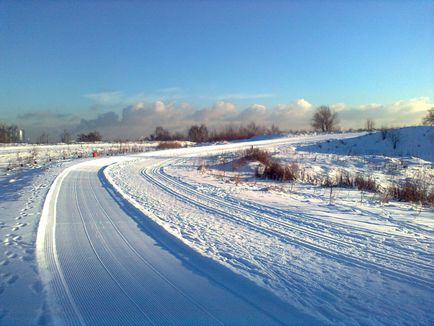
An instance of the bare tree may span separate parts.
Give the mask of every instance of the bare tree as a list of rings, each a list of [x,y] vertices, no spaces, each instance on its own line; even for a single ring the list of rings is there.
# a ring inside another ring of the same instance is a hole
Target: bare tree
[[[39,135],[36,141],[38,144],[42,144],[44,143],[48,144],[49,140],[49,136],[48,133],[44,132],[42,132],[40,136]]]
[[[65,143],[66,144],[70,144],[72,141],[72,135],[66,130],[65,129],[61,135],[61,142]]]
[[[395,130],[391,130],[388,134],[389,138],[392,143],[393,147],[393,149],[396,149],[398,144],[400,141],[400,134],[398,129],[393,129]]]
[[[190,141],[201,143],[199,142],[204,142],[208,140],[208,127],[207,129],[206,125],[202,124],[200,127],[196,125],[191,126],[188,132],[188,137]]]
[[[366,121],[365,125],[365,129],[369,131],[371,131],[375,129],[375,123],[373,119],[369,118]]]
[[[424,117],[422,121],[424,125],[430,125],[434,126],[434,107],[430,109],[429,109],[426,116]]]
[[[332,131],[336,129],[338,124],[338,120],[337,113],[332,111],[328,106],[321,106],[319,107],[318,107],[312,119],[311,125],[315,130],[319,130],[323,132],[328,132]]]
[[[153,135],[151,135],[151,139],[153,140],[162,141],[167,141],[172,140],[172,136],[171,136],[169,131],[160,126],[157,126]]]
[[[97,131],[93,131],[95,132],[89,132],[88,134],[84,134],[84,133],[77,136],[77,141],[80,142],[94,142],[103,140],[101,134]]]
[[[9,125],[2,123],[0,123],[0,143],[15,143],[20,142],[20,134],[21,130],[15,125]]]

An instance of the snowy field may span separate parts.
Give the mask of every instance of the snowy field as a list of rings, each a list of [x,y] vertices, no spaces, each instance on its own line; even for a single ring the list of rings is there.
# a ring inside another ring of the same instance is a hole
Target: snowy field
[[[30,144],[0,144],[0,171],[3,170],[24,167],[32,167],[52,162],[53,161],[74,159],[87,157],[91,157],[95,150],[99,156],[116,155],[129,153],[144,152],[154,149],[158,145],[154,142],[121,142],[105,143],[99,142],[97,143],[85,143],[63,144],[44,145]]]
[[[434,321],[434,237],[434,209],[413,204],[393,201],[383,202],[378,194],[363,193],[353,189],[334,189],[331,196],[329,189],[300,182],[290,183],[271,182],[255,178],[252,165],[228,168],[240,148],[253,145],[267,149],[282,161],[294,161],[317,175],[332,175],[336,169],[357,173],[369,174],[382,185],[420,174],[433,185],[433,162],[416,157],[431,158],[434,148],[430,145],[433,128],[417,128],[403,131],[414,135],[421,144],[418,152],[408,143],[413,156],[399,157],[401,153],[393,150],[393,142],[384,142],[381,146],[393,158],[359,152],[357,156],[347,151],[343,154],[313,152],[319,140],[332,139],[322,143],[322,150],[328,143],[351,144],[351,148],[363,148],[365,142],[382,135],[345,134],[322,136],[292,137],[275,141],[187,149],[157,153],[109,167],[105,173],[123,195],[168,231],[198,251],[273,292],[302,311],[326,323],[377,325],[431,325]]]
[[[240,151],[252,147],[266,149],[280,162],[298,165],[312,179],[333,178],[340,173],[369,175],[382,187],[422,176],[425,183],[434,186],[433,151],[434,127],[401,128],[401,138],[397,143],[379,133],[303,135],[216,145],[201,146],[98,159],[64,159],[57,147],[45,152],[57,158],[42,164],[3,171],[0,178],[0,325],[94,324],[100,318],[113,318],[110,322],[127,325],[132,319],[136,324],[144,318],[153,324],[182,323],[181,316],[191,310],[198,316],[213,316],[213,324],[228,324],[231,316],[205,294],[212,293],[221,301],[232,300],[240,305],[239,314],[251,314],[261,320],[269,320],[270,303],[276,306],[271,321],[286,324],[396,325],[433,325],[434,318],[434,208],[411,203],[384,199],[381,194],[336,187],[332,189],[300,180],[291,183],[265,180],[256,176],[257,162],[239,162]],[[52,192],[45,203],[58,209],[57,215],[44,209],[42,225],[40,218],[48,190]],[[235,299],[231,293],[241,293],[244,288],[248,301]],[[154,307],[148,315],[136,308],[142,304]],[[180,308],[175,310],[161,302],[178,302]],[[203,305],[189,306],[185,298],[192,298]],[[3,147],[4,154],[17,157],[12,148]],[[217,280],[226,286],[224,291],[215,286]],[[255,308],[263,297],[263,312]],[[245,284],[244,279],[252,281],[258,288]],[[142,296],[152,287],[153,296]],[[88,157],[94,148],[90,146],[86,151]],[[143,214],[135,213],[129,203]],[[55,187],[50,187],[59,174]]]

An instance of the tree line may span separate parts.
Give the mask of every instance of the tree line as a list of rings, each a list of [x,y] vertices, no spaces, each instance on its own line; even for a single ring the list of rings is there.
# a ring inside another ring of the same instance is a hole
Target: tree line
[[[0,143],[17,143],[21,141],[23,141],[22,136],[22,131],[15,125],[9,125],[2,123],[0,123]]]
[[[188,129],[186,133],[172,133],[160,126],[156,127],[155,132],[148,137],[149,140],[162,141],[190,141],[198,143],[209,142],[238,140],[251,138],[257,136],[275,134],[280,132],[277,126],[273,125],[270,127],[263,126],[252,122],[245,126],[239,126],[229,125],[224,127],[219,130],[210,130],[205,124],[197,125],[193,125]]]
[[[160,141],[187,140],[199,143],[205,142],[226,141],[230,141],[250,138],[255,136],[279,133],[279,128],[274,125],[268,127],[252,122],[245,126],[236,126],[232,125],[226,126],[218,130],[211,130],[204,124],[196,124],[191,126],[186,133],[177,132],[172,133],[160,126],[155,129],[154,133],[145,139]],[[326,132],[332,132],[339,130],[339,122],[338,113],[334,111],[328,106],[323,105],[316,109],[311,120],[311,126],[315,131]],[[17,143],[23,140],[23,131],[15,125],[8,125],[4,123],[0,123],[0,143]],[[102,140],[102,136],[98,131],[94,131],[78,134],[75,139],[70,131],[64,130],[60,137],[61,142],[66,143],[71,143],[75,140],[79,142],[96,142]],[[426,116],[421,120],[424,125],[434,126],[434,107],[427,111]],[[371,131],[376,130],[375,121],[369,117],[365,122],[363,130]],[[49,135],[44,131],[40,136],[36,138],[36,144],[49,143]]]

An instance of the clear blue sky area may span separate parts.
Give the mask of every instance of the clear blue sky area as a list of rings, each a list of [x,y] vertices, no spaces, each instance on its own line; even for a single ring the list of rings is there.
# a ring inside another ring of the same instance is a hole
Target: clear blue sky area
[[[434,1],[0,1],[0,117],[29,111],[54,110],[70,113],[88,109],[92,102],[85,94],[115,91],[130,95],[175,91],[179,99],[200,107],[212,104],[217,98],[227,98],[240,105],[247,105],[257,102],[268,105],[287,102],[297,98],[305,98],[316,104],[342,102],[355,104],[386,102],[420,96],[433,97],[434,55]]]

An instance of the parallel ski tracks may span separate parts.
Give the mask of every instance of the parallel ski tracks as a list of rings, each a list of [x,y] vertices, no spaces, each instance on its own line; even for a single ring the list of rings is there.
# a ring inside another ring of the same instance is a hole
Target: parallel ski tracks
[[[142,176],[149,182],[155,185],[165,192],[201,210],[212,213],[224,219],[228,219],[235,223],[246,226],[257,232],[276,237],[281,241],[290,243],[316,251],[343,263],[379,271],[390,276],[395,279],[419,284],[422,288],[434,289],[431,279],[405,271],[405,272],[375,261],[367,261],[348,253],[349,250],[358,251],[362,250],[379,260],[391,260],[400,265],[412,270],[416,268],[422,269],[429,273],[433,267],[420,260],[414,259],[409,260],[408,257],[402,257],[392,252],[383,253],[379,250],[374,250],[363,247],[364,243],[354,236],[348,239],[353,243],[346,243],[344,239],[336,239],[323,233],[315,231],[311,228],[303,226],[300,222],[295,225],[289,222],[295,217],[291,214],[287,214],[281,210],[257,205],[247,201],[241,203],[228,195],[224,200],[203,193],[177,179],[170,176],[163,170],[167,166],[177,162],[173,159],[158,162],[158,163],[141,171]],[[318,239],[328,244],[332,244],[335,249],[321,244]],[[276,217],[288,217],[288,222],[277,219]],[[307,238],[313,240],[308,242]]]

